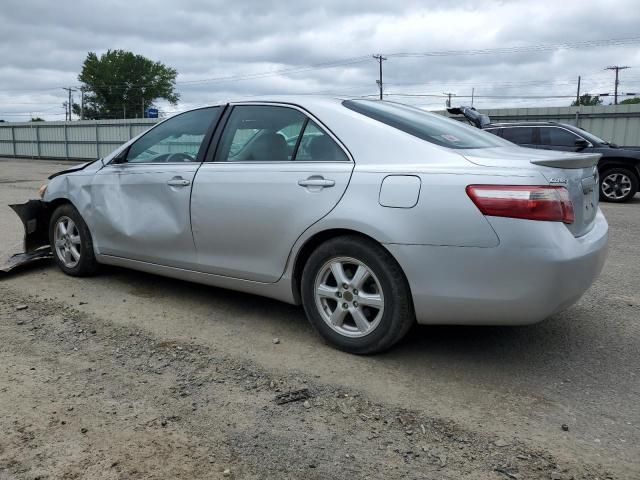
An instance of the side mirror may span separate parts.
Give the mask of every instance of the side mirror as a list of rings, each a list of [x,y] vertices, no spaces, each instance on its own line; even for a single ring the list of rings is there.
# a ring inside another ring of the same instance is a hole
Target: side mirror
[[[575,146],[580,149],[582,149],[586,148],[590,145],[588,141],[584,139],[579,138],[575,140]]]
[[[122,152],[115,157],[111,162],[113,164],[122,164],[127,162],[127,160],[128,148]]]

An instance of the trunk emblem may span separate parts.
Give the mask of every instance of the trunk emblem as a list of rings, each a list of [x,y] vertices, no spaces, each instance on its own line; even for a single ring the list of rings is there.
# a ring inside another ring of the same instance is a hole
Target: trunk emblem
[[[550,181],[550,183],[559,184],[567,184],[567,182],[568,182],[566,178],[551,178]]]

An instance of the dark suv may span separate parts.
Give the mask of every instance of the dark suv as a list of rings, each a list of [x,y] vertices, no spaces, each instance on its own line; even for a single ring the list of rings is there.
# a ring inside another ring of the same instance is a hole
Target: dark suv
[[[621,147],[605,141],[586,131],[568,124],[552,122],[525,122],[491,123],[488,116],[477,111],[473,107],[461,106],[446,109],[454,118],[490,132],[516,144],[530,148],[556,150],[571,152],[590,152],[602,154],[598,167],[600,178],[600,198],[605,201],[616,202],[625,202],[631,200],[639,189],[640,177],[640,148]]]
[[[598,165],[600,177],[600,198],[605,201],[616,202],[626,202],[633,198],[638,190],[640,181],[640,149],[622,148],[601,139],[581,129],[571,125],[552,122],[519,122],[517,123],[494,123],[484,126],[485,130],[524,147],[572,152],[590,152],[603,154]]]

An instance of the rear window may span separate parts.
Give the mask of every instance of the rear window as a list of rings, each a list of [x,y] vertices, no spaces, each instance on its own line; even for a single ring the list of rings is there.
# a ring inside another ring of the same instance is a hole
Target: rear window
[[[473,127],[467,126],[456,121],[410,106],[392,102],[368,100],[346,100],[342,104],[347,108],[421,139],[445,147],[457,149],[467,149],[497,147],[506,145],[499,138]]]

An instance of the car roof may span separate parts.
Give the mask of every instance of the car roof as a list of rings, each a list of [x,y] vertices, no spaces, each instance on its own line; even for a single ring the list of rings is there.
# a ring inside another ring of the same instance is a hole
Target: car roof
[[[497,122],[489,124],[486,128],[498,128],[502,127],[525,126],[537,127],[548,126],[558,126],[567,127],[571,128],[573,126],[564,123],[549,121],[520,121],[518,122]]]
[[[253,96],[225,99],[212,103],[212,105],[219,105],[243,103],[277,103],[290,104],[302,106],[321,105],[333,105],[341,103],[345,99],[336,97],[316,95],[267,95],[263,96]]]

